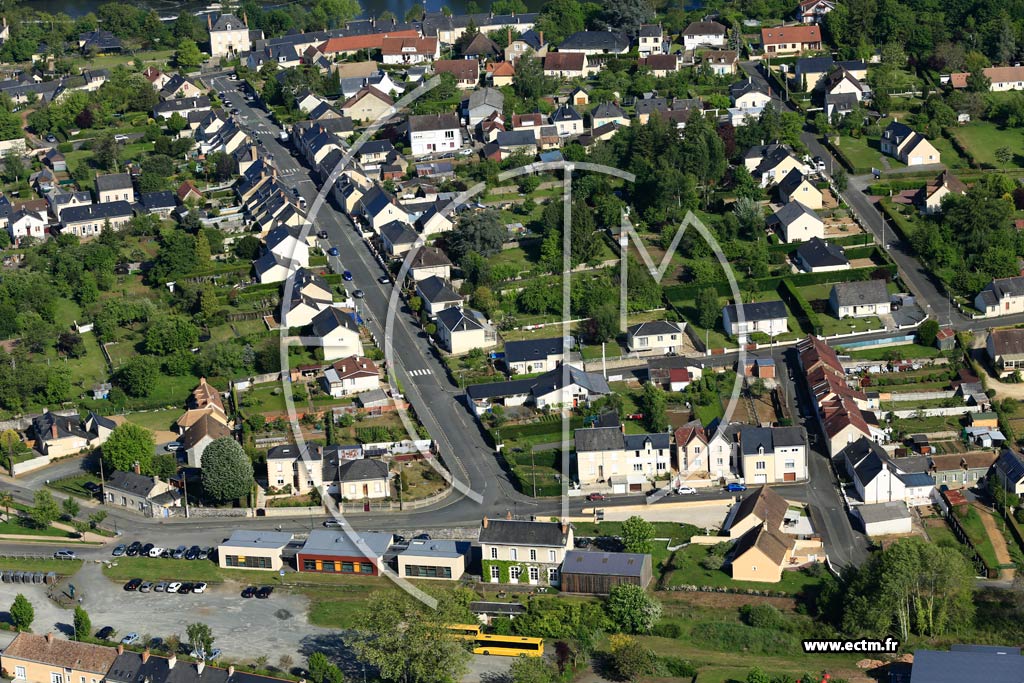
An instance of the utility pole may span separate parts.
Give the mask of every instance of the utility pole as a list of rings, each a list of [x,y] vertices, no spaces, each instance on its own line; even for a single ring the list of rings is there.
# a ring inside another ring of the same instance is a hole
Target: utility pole
[[[189,517],[189,509],[187,491],[187,466],[182,472],[182,478],[184,493],[186,519],[190,518]]]

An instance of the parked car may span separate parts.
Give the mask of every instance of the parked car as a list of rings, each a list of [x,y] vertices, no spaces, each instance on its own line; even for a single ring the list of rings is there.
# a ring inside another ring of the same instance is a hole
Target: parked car
[[[198,560],[205,560],[209,559],[213,556],[214,552],[214,548],[211,547],[207,548],[202,548],[199,553],[197,557]]]
[[[680,486],[674,491],[678,495],[692,495],[697,493],[697,490],[695,488],[688,486]]]
[[[182,583],[174,581],[176,582],[171,582],[167,585],[166,590],[167,593],[177,593],[180,588]]]
[[[599,501],[603,501],[607,498],[603,493],[591,493],[586,496],[586,500],[589,502]]]
[[[197,545],[193,545],[186,553],[185,557],[189,560],[196,560],[202,552],[202,548]]]
[[[119,557],[125,555],[127,548],[127,546],[123,544],[119,544],[114,548],[112,552],[112,556]]]
[[[269,586],[263,586],[256,590],[255,595],[256,599],[268,599],[273,591],[273,587]]]
[[[590,539],[583,537],[577,537],[574,542],[576,547],[581,548],[585,548],[589,547],[590,543]]]
[[[91,493],[95,494],[99,493],[102,489],[100,485],[94,482],[86,482],[82,484],[83,488]]]
[[[104,640],[110,640],[114,638],[116,634],[116,630],[110,626],[106,626],[99,630],[96,634],[96,638]]]
[[[137,578],[133,578],[126,582],[123,588],[126,591],[135,591],[139,589],[143,582],[142,579]]]
[[[328,238],[328,234],[326,230],[322,230],[317,233],[318,238],[322,239],[326,239]]]
[[[182,445],[179,441],[173,441],[168,443],[164,447],[165,452],[173,452],[181,449]]]
[[[188,594],[192,592],[192,583],[188,582],[183,582],[179,587],[177,591],[178,594]]]
[[[337,528],[343,526],[343,522],[335,519],[328,519],[323,522],[323,526],[327,528]]]
[[[339,256],[340,253],[337,247],[330,247],[328,250],[328,254],[331,256],[335,256],[335,257]]]
[[[136,632],[130,632],[125,636],[121,639],[121,643],[125,645],[130,645],[134,644],[139,641],[140,637]]]
[[[734,482],[726,485],[725,490],[729,492],[739,492],[746,491],[747,487],[743,484]]]
[[[139,549],[137,554],[140,556],[149,556],[149,553],[154,549],[154,545],[150,543],[147,543]]]
[[[254,597],[256,590],[255,586],[248,586],[241,591],[241,597],[247,599]]]
[[[51,133],[45,136],[46,143],[47,142],[52,144],[56,144],[58,141],[56,137],[56,136]]]
[[[187,546],[181,545],[174,549],[171,555],[173,559],[183,559],[187,550]]]
[[[166,548],[168,549],[163,549],[161,553],[160,552],[160,557],[164,559],[169,559],[173,557],[174,549]]]
[[[76,559],[76,553],[71,550],[64,549],[56,551],[53,555],[54,559],[65,560],[72,560]]]
[[[206,582],[200,582],[192,584],[192,592],[199,594],[205,593],[207,586]]]
[[[130,557],[134,556],[139,555],[142,548],[142,542],[135,541],[128,545],[127,549],[125,554]]]
[[[151,591],[153,587],[153,583],[149,581],[145,581],[139,586],[138,591],[143,593],[147,593]]]
[[[152,558],[157,558],[161,557],[165,550],[164,548],[155,546],[149,550],[148,556]]]
[[[351,281],[353,280],[353,276],[352,274],[349,270],[345,270],[342,274],[342,277],[344,281]]]
[[[424,533],[414,536],[413,540],[418,540],[427,541],[431,540],[431,538],[430,534]]]
[[[364,297],[365,296],[365,292],[363,290],[359,289],[355,289],[352,293],[353,297],[356,298],[360,299]]]
[[[163,581],[156,583],[153,589],[154,592],[165,592],[168,584],[168,582]]]
[[[124,144],[128,142],[129,138],[127,134],[117,134],[113,137],[115,142]]]
[[[391,279],[389,276],[385,275],[380,277],[376,279],[379,283],[384,285],[391,284]]]

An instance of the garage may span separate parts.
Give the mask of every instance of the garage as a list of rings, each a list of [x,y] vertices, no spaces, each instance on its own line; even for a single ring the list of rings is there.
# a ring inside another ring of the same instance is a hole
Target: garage
[[[767,484],[767,474],[754,474],[754,484]]]
[[[910,512],[906,504],[902,500],[858,506],[855,511],[860,518],[866,535],[872,537],[899,535],[912,533],[912,521]]]

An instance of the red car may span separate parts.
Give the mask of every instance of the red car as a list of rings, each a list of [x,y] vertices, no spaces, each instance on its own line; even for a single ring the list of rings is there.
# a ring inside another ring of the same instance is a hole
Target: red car
[[[591,493],[586,496],[586,500],[590,502],[597,501],[601,501],[606,500],[606,496],[601,493]]]

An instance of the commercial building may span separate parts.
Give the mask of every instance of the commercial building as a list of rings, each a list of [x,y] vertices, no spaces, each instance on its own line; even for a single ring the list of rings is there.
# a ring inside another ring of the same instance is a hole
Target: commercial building
[[[282,532],[259,530],[234,530],[228,540],[218,546],[218,563],[221,568],[251,569],[277,571],[282,570],[284,563],[282,557],[284,549],[292,542],[293,536],[290,532]]]

